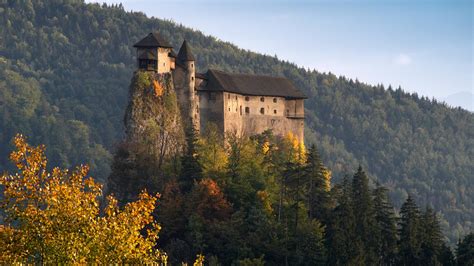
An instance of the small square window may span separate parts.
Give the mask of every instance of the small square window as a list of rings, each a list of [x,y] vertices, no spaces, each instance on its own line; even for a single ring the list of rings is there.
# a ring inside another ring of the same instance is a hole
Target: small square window
[[[264,102],[266,100],[264,99],[266,98],[262,97],[260,99],[261,102]]]
[[[245,107],[245,113],[248,114],[250,113],[250,111],[249,107]]]
[[[265,112],[265,108],[261,108],[260,111],[261,114],[264,114]]]
[[[276,103],[277,103],[277,98],[273,98],[273,102]]]
[[[245,98],[245,101],[249,101],[249,97],[247,95]]]

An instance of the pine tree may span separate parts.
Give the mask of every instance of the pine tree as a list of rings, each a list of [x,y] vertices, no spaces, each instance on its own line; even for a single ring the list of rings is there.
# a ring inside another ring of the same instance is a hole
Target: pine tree
[[[357,237],[362,241],[366,258],[366,264],[369,265],[378,264],[377,248],[379,244],[380,235],[378,233],[377,225],[375,217],[374,205],[369,185],[368,177],[360,165],[357,172],[354,176],[352,182],[352,198],[354,211],[356,209],[355,216]]]
[[[420,212],[418,207],[415,202],[411,196],[409,196],[401,208],[400,213],[401,214],[399,226],[399,234],[400,238],[399,249],[399,257],[401,264],[406,265],[418,265],[420,261],[421,243]]]
[[[326,174],[328,170],[323,164],[320,158],[319,153],[315,145],[313,144],[308,151],[306,163],[303,170],[303,174],[308,186],[308,193],[307,197],[308,205],[308,215],[310,219],[315,218],[324,223],[327,223],[328,218],[331,206],[331,201],[327,185]]]
[[[397,235],[396,218],[395,214],[394,209],[389,200],[387,194],[387,188],[379,186],[373,191],[374,197],[375,219],[376,219],[377,225],[379,232],[380,239],[377,251],[381,264],[386,265],[394,265],[396,261],[397,249]]]
[[[471,232],[471,233],[465,236],[461,242],[461,239],[458,243],[456,250],[456,257],[457,265],[462,266],[474,265],[474,233]]]
[[[452,251],[450,247],[445,244],[447,243],[443,243],[443,244],[440,251],[439,258],[439,262],[444,266],[452,266],[456,265],[456,262]]]
[[[335,187],[333,190],[337,191],[337,204],[330,217],[330,222],[328,226],[327,238],[328,242],[328,265],[363,265],[365,260],[363,246],[359,238],[356,237],[356,224],[351,201],[351,188],[349,178],[345,177],[342,184]]]
[[[179,181],[181,189],[186,192],[190,190],[195,180],[198,181],[202,178],[202,168],[199,162],[198,157],[196,146],[198,142],[198,138],[196,132],[193,127],[189,127],[186,133],[186,140],[187,144],[186,149],[184,153],[181,158],[181,168],[180,177]]]
[[[423,264],[428,265],[435,265],[439,264],[439,257],[442,247],[444,243],[442,239],[442,234],[439,222],[435,212],[428,206],[422,216],[421,223],[422,234],[421,253],[421,260]]]

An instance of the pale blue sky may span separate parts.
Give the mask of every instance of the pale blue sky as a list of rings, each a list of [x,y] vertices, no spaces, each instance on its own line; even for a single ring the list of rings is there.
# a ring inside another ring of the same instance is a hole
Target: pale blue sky
[[[405,90],[440,99],[462,91],[474,93],[473,82],[474,71],[473,66],[473,1],[322,1],[246,0],[242,1],[230,0],[163,0],[100,0],[93,2],[122,3],[126,10],[141,11],[150,16],[169,19],[223,40],[231,42],[242,48],[279,57],[307,68],[314,68],[319,71],[333,73],[373,84],[381,83],[394,86],[401,85]]]

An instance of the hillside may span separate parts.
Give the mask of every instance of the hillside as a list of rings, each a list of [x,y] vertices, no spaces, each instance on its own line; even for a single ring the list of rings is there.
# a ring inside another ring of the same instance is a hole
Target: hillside
[[[317,143],[324,162],[332,171],[335,179],[340,179],[361,164],[367,171],[372,180],[380,182],[389,188],[392,199],[398,208],[410,193],[422,207],[428,204],[441,211],[443,226],[453,241],[474,228],[474,115],[459,108],[450,108],[444,104],[404,92],[401,88],[396,89],[369,85],[348,78],[303,69],[274,57],[253,53],[171,22],[149,18],[141,13],[127,13],[120,7],[107,7],[75,0],[35,1],[9,1],[0,3],[0,126],[0,171],[11,168],[7,161],[11,139],[17,131],[26,134],[34,144],[44,142],[52,165],[70,166],[85,162],[90,163],[93,175],[104,181],[107,176],[112,152],[123,135],[123,118],[127,103],[128,87],[135,65],[132,44],[153,30],[157,30],[177,48],[181,40],[186,38],[193,48],[199,70],[204,71],[208,66],[228,71],[284,76],[290,79],[310,97],[306,102],[306,143]]]

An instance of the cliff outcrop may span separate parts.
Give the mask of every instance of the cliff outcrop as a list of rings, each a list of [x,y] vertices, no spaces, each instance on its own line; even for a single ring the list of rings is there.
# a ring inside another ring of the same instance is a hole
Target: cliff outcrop
[[[163,184],[165,176],[174,176],[179,168],[179,160],[185,144],[185,138],[180,110],[173,83],[173,76],[169,73],[160,74],[151,72],[136,71],[132,79],[129,90],[129,101],[124,118],[124,123],[126,135],[125,139],[117,149],[112,166],[112,172],[109,178],[109,189],[115,192],[120,199],[128,201],[134,199],[138,192],[146,187],[148,191],[159,191]]]

